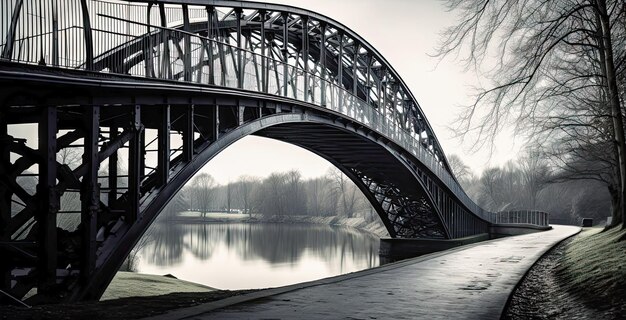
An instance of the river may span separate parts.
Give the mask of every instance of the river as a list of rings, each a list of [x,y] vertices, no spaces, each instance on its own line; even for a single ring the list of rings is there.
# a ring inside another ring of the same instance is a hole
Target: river
[[[147,235],[139,244],[137,272],[155,274],[171,274],[181,279],[198,283],[220,289],[245,289],[275,287],[324,278],[379,266],[379,238],[369,233],[349,228],[310,224],[248,223],[226,223],[192,224],[157,222],[152,226]]]

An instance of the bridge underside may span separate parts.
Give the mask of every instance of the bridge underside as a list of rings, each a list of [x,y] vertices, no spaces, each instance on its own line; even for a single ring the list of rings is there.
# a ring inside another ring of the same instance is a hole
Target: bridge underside
[[[295,144],[319,155],[328,160],[349,176],[360,188],[376,209],[392,237],[415,238],[448,238],[447,232],[424,187],[412,171],[395,156],[392,149],[377,141],[376,135],[368,136],[371,132],[364,128],[355,127],[351,124],[342,123],[339,119],[333,122],[323,119],[314,119],[315,123],[290,123],[273,126],[262,130],[256,134]]]
[[[0,249],[4,258],[0,263],[3,290],[20,299],[33,288],[42,301],[98,299],[128,253],[168,201],[204,164],[232,143],[251,133],[292,143],[314,152],[333,163],[355,182],[370,201],[393,237],[455,238],[487,231],[487,223],[469,214],[439,187],[436,180],[419,162],[390,140],[351,120],[313,105],[266,95],[207,87],[186,88],[163,81],[136,83],[131,87],[132,78],[101,79],[52,70],[24,75],[29,71],[9,64],[3,66],[0,78],[1,93],[0,124],[0,203],[2,214]],[[32,132],[18,137],[20,127]],[[77,155],[73,163],[64,157]],[[68,223],[67,216],[76,217]]]

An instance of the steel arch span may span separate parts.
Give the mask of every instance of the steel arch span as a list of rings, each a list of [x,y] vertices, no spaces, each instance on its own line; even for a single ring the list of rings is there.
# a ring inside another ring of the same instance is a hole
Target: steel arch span
[[[195,172],[231,143],[251,133],[296,144],[329,160],[355,182],[375,208],[392,237],[453,239],[488,232],[489,226],[499,215],[485,211],[470,200],[453,176],[442,150],[416,99],[394,69],[370,44],[346,27],[323,15],[294,7],[242,1],[192,0],[67,0],[63,1],[15,0],[0,3],[0,54],[0,104],[0,252],[9,259],[0,260],[2,299],[21,299],[32,290],[40,301],[69,301],[98,299],[129,252],[169,200]],[[545,212],[518,213],[516,222],[547,225]],[[29,125],[37,134],[36,144],[11,135],[16,125]],[[74,152],[82,159],[76,165],[63,159]],[[74,224],[63,223],[65,216],[81,216]],[[80,207],[69,207],[71,197],[80,197]]]

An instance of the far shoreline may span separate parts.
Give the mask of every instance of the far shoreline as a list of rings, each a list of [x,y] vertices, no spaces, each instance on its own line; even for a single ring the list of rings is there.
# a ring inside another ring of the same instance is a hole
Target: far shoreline
[[[234,213],[210,212],[203,216],[202,213],[193,211],[184,211],[175,216],[163,218],[162,222],[189,223],[197,224],[238,223],[261,223],[310,224],[325,225],[351,228],[369,233],[380,238],[390,236],[383,224],[378,221],[367,222],[361,217],[350,218],[335,216],[320,216],[298,215],[274,215],[250,214]]]

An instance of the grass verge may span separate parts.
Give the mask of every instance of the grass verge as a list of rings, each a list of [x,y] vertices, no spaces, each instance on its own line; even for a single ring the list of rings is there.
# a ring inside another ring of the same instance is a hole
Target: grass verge
[[[626,236],[626,231],[618,227],[603,232],[598,228],[586,229],[580,236],[575,238],[567,247],[559,262],[556,272],[559,283],[565,290],[581,298],[590,307],[601,310],[620,308],[626,308],[626,241],[618,241]]]
[[[131,297],[154,296],[180,292],[205,292],[217,290],[217,289],[202,285],[174,278],[164,276],[144,274],[129,272],[123,272],[119,271],[116,275],[102,296],[101,300],[108,300]]]

